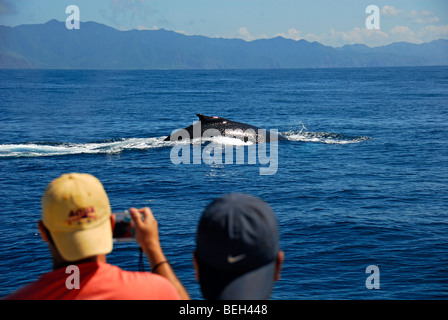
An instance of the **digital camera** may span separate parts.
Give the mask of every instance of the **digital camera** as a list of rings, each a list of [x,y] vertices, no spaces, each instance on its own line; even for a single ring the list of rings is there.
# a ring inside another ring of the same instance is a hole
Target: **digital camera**
[[[126,210],[121,212],[112,212],[115,216],[115,225],[113,231],[113,241],[131,241],[135,240],[135,226],[129,211]]]

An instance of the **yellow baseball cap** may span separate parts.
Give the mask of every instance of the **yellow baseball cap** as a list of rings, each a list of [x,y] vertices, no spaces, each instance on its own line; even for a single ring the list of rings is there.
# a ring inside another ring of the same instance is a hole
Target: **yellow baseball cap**
[[[42,199],[42,220],[45,227],[49,230],[56,247],[63,258],[68,261],[77,261],[92,256],[111,253],[113,245],[112,232],[110,219],[111,211],[109,200],[102,184],[97,178],[89,174],[77,173],[63,174],[51,182],[47,187]]]

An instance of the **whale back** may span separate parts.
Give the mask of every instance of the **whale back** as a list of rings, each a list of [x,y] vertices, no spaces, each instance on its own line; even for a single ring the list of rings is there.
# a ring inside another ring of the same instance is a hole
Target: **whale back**
[[[201,122],[206,123],[221,123],[226,121],[230,121],[230,120],[215,116],[208,116],[201,114],[197,114],[197,116]]]
[[[223,135],[225,135],[229,129],[234,131],[229,134],[244,141],[252,141],[256,143],[263,142],[270,142],[269,131],[265,130],[260,135],[258,132],[259,128],[255,126],[230,120],[216,116],[208,116],[201,114],[197,114],[199,121],[196,123],[185,128],[181,131],[176,132],[166,138],[165,141],[177,141],[182,138],[182,134],[188,133],[190,139],[192,139],[196,128],[200,127],[200,131],[195,131],[202,135],[207,129],[214,129],[219,131]],[[278,140],[288,140],[281,135],[276,134]]]

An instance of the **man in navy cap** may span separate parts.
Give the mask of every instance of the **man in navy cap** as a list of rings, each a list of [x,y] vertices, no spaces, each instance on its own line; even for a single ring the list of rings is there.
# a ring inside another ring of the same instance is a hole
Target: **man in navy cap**
[[[197,245],[194,255],[194,265],[204,298],[208,300],[260,300],[269,298],[275,281],[280,279],[280,272],[284,256],[283,252],[279,248],[279,239],[277,223],[274,213],[269,205],[262,200],[250,195],[238,193],[232,193],[216,199],[205,208],[199,223],[196,239]]]

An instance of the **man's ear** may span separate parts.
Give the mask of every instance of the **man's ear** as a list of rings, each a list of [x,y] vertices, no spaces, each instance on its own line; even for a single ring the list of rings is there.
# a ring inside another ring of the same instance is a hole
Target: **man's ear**
[[[112,234],[114,229],[116,221],[116,216],[113,214],[111,214],[110,218],[111,222]]]
[[[39,220],[38,223],[38,229],[42,239],[45,242],[49,242],[49,240],[47,232],[48,232],[43,223],[42,220]]]
[[[275,281],[281,280],[280,279],[281,276],[280,276],[283,263],[284,259],[284,252],[281,250],[279,250],[278,255],[276,260],[276,264],[275,277],[274,276]]]

